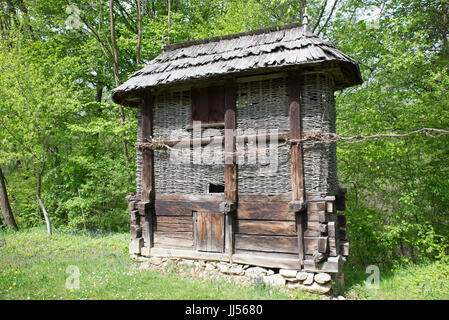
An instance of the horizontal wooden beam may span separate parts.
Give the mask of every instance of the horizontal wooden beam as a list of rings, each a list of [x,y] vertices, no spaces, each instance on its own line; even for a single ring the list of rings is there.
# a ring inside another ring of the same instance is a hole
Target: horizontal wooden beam
[[[192,202],[213,201],[220,202],[224,201],[224,194],[183,194],[179,193],[167,194],[158,193],[156,196],[156,201],[160,200],[161,201],[188,201]]]
[[[208,212],[215,213],[220,212],[220,202],[216,201],[185,201],[177,200],[179,201],[161,200],[156,200],[155,207],[155,215],[158,216],[162,215],[187,216],[192,216],[192,211]]]
[[[267,268],[281,268],[288,269],[301,270],[301,265],[297,256],[297,254],[294,255],[286,254],[252,253],[237,251],[232,256],[232,261],[236,263],[246,264],[251,265],[259,266]]]
[[[155,219],[153,221],[153,226],[155,231],[176,232],[193,232],[193,217],[181,216],[155,216]]]
[[[156,193],[156,199],[163,200],[175,200],[198,201],[224,201],[224,194],[205,194],[200,194],[164,193]],[[292,194],[290,192],[274,195],[251,194],[243,193],[238,194],[239,201],[248,202],[256,201],[259,202],[287,202],[291,201]],[[331,197],[326,196],[321,193],[311,192],[306,192],[307,201],[309,206],[313,209],[316,202],[322,202],[327,201]],[[135,201],[139,201],[141,197],[137,196],[136,197]],[[321,210],[325,210],[324,203],[323,206]],[[333,196],[332,199],[336,199]]]
[[[269,268],[282,268],[300,270],[301,266],[296,254],[294,255],[271,253],[252,253],[237,251],[232,256],[232,261],[235,263],[254,265]],[[151,256],[158,257],[167,257],[198,260],[211,261],[220,261],[229,262],[229,255],[227,254],[211,252],[199,252],[193,249],[172,249],[156,247],[152,247],[150,252]]]
[[[288,211],[288,202],[273,202],[269,203],[261,202],[243,202],[239,197],[236,219],[263,220],[287,220],[295,221],[295,214]]]
[[[282,253],[296,253],[298,249],[297,244],[297,236],[267,236],[249,235],[235,234],[235,249],[246,250],[260,251]]]
[[[272,221],[250,220],[236,220],[236,233],[244,234],[263,235],[287,235],[292,236],[296,235],[296,225],[294,221]]]

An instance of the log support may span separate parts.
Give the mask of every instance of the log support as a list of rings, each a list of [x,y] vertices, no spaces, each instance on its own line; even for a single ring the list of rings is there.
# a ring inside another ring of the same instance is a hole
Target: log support
[[[237,192],[237,170],[236,147],[236,112],[237,86],[235,81],[230,81],[225,88],[225,109],[224,124],[225,134],[224,149],[225,153],[224,176],[225,185],[224,196],[224,202],[220,206],[221,211],[225,213],[225,252],[228,256],[231,263],[234,245],[235,213],[237,206],[238,199]]]
[[[302,137],[302,128],[300,86],[300,80],[299,73],[292,71],[289,75],[288,97],[289,101],[289,120],[290,126],[289,137],[291,141],[296,141],[291,144],[291,174],[292,196],[292,200],[289,204],[289,210],[296,213],[296,219],[298,243],[298,256],[300,264],[302,265],[304,260],[304,225],[305,221],[304,214],[306,210],[305,188],[304,177],[303,150],[303,145],[300,141]]]
[[[154,163],[154,150],[146,147],[142,149],[142,194],[138,196],[128,196],[131,230],[131,242],[129,250],[131,254],[139,254],[149,256],[153,242],[153,222],[155,198]],[[141,96],[140,107],[140,112],[142,120],[140,131],[142,142],[150,141],[153,134],[153,109],[154,97],[149,93],[145,93]]]

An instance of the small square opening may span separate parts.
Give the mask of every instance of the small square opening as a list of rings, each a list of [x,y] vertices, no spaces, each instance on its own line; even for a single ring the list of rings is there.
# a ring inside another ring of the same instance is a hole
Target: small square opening
[[[208,193],[224,193],[225,188],[224,184],[217,184],[209,183],[208,186]]]

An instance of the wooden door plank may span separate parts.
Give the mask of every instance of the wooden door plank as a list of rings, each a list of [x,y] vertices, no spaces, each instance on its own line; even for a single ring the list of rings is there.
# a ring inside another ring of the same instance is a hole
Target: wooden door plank
[[[216,213],[218,214],[210,214],[210,218],[211,223],[210,228],[210,238],[209,251],[216,252],[223,252],[224,246],[224,215],[222,214]]]

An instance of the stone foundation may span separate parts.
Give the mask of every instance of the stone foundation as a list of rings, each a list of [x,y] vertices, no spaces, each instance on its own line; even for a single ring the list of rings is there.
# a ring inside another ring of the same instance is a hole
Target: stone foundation
[[[139,269],[147,269],[164,272],[175,270],[182,275],[188,275],[195,279],[214,278],[223,278],[237,282],[243,285],[259,285],[263,284],[269,288],[280,288],[289,291],[299,290],[311,293],[323,295],[330,294],[333,288],[332,283],[332,276],[328,273],[317,273],[285,269],[271,269],[254,266],[239,264],[232,264],[224,262],[178,259],[154,257],[149,258],[136,255],[132,257],[137,261],[141,262]]]

